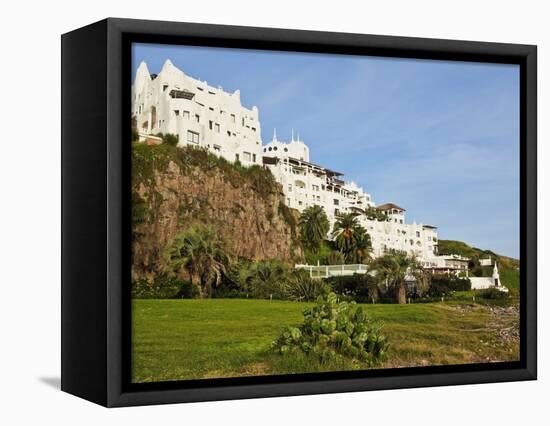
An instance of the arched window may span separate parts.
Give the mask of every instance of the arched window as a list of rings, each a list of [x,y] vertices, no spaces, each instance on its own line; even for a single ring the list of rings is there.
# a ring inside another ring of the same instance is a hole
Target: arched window
[[[153,106],[151,108],[151,128],[155,128],[157,124],[157,118],[156,120],[157,114],[156,108],[157,107]]]

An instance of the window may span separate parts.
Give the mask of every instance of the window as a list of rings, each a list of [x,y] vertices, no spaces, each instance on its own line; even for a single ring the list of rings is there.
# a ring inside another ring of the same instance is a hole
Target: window
[[[235,114],[231,114],[231,120],[234,124],[236,122],[236,118]]]
[[[195,115],[195,119],[197,123],[200,123],[200,115],[196,114]]]
[[[230,137],[231,136],[231,132],[229,131],[227,131],[227,136]]]
[[[256,128],[255,127],[250,128],[253,129],[251,130],[255,132],[256,130]]]
[[[168,84],[164,84],[163,87],[163,92],[165,92],[167,90],[168,86]]]
[[[219,123],[215,123],[215,129],[217,133],[220,133],[220,125]]]
[[[235,160],[238,161],[239,161],[239,155],[237,152],[235,155]]]
[[[292,192],[292,184],[288,184],[288,191],[291,192]]]
[[[403,224],[403,219],[400,219],[400,224]]]
[[[221,150],[221,146],[217,145],[213,145],[213,149],[216,151],[220,152]]]
[[[333,199],[334,206],[335,204],[336,206],[339,205],[339,200],[337,199]]]
[[[278,149],[276,145],[274,148],[273,146],[273,151],[277,151]]]
[[[197,87],[198,90],[203,91],[204,91],[204,89],[200,87]]]
[[[284,152],[288,152],[288,148],[285,147],[284,150]]]
[[[420,238],[420,231],[416,231],[416,234],[417,238]]]
[[[199,142],[199,133],[194,132],[190,130],[188,130],[187,133],[187,140],[188,142],[198,144]]]
[[[243,157],[244,161],[248,161],[248,163],[251,159],[251,154],[248,152],[243,152]]]
[[[190,112],[188,111],[183,111],[183,117],[187,119],[191,118],[190,117]]]
[[[427,239],[429,241],[433,240],[432,239],[431,236],[428,236]]]
[[[211,120],[209,120],[209,130],[213,130],[213,121]]]
[[[211,111],[214,111],[214,108],[213,107],[209,107],[210,112]]]
[[[272,151],[272,147],[269,147],[268,150],[271,151]]]
[[[254,154],[256,153],[252,154],[252,160],[255,164],[256,160],[256,154]]]
[[[208,90],[208,94],[213,95],[215,95],[215,92],[209,91]]]
[[[174,110],[175,116],[179,116],[180,112],[179,110]]]
[[[245,125],[245,120],[243,116],[242,118],[242,127],[246,126]]]

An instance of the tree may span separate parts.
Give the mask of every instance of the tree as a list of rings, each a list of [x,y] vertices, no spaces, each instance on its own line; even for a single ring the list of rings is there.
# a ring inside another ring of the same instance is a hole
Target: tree
[[[240,270],[238,276],[238,281],[239,285],[242,289],[256,298],[268,298],[272,295],[278,297],[282,296],[288,276],[288,272],[287,268],[281,261],[275,260],[253,262],[243,266]]]
[[[364,215],[370,220],[375,220],[383,222],[384,221],[388,221],[388,216],[383,212],[375,208],[376,207],[368,206],[364,211]]]
[[[334,243],[337,249],[341,251],[344,256],[347,263],[362,262],[369,258],[370,252],[372,245],[370,236],[366,231],[359,223],[357,219],[357,214],[353,213],[348,213],[340,216],[337,220],[334,225],[332,236],[334,239]]]
[[[299,220],[299,224],[301,231],[301,235],[302,243],[305,248],[311,249],[314,253],[318,253],[321,245],[328,233],[330,226],[328,218],[323,207],[315,205],[305,209],[302,213]]]
[[[396,301],[400,304],[406,303],[406,293],[405,280],[408,275],[416,280],[424,279],[424,270],[414,257],[410,257],[404,252],[396,251],[377,258],[371,264],[371,270],[375,271],[379,286],[382,285],[395,292]]]
[[[188,273],[191,279],[192,284],[196,287],[199,297],[212,296],[212,285],[219,286],[222,280],[223,275],[226,275],[226,267],[229,263],[227,255],[221,248],[222,244],[216,233],[211,227],[202,225],[193,225],[185,231],[177,234],[170,245],[167,249],[165,254],[170,270],[177,275],[184,271]]]

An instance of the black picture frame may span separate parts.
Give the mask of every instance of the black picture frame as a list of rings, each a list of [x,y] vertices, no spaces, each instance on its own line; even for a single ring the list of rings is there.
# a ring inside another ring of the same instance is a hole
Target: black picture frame
[[[527,380],[537,378],[537,181],[537,46],[525,45],[337,33],[109,18],[63,35],[62,46],[62,390],[108,407],[214,400],[312,394]],[[520,204],[521,208],[520,243],[520,362],[406,368],[360,372],[348,372],[135,384],[129,382],[130,302],[130,153],[130,95],[130,47],[132,42],[143,42],[272,50],[518,64],[520,68]]]

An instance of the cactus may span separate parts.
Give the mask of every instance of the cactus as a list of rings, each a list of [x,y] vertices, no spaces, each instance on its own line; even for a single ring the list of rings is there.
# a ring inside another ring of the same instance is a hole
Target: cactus
[[[317,300],[317,304],[313,307],[304,311],[304,323],[299,327],[288,327],[284,329],[279,337],[271,345],[272,349],[284,356],[294,353],[303,353],[309,356],[316,357],[322,362],[326,362],[346,357],[363,362],[369,367],[377,366],[387,358],[388,345],[385,337],[382,333],[382,324],[371,320],[365,313],[362,308],[355,303],[339,302],[335,293],[331,293],[324,297],[320,296]]]

